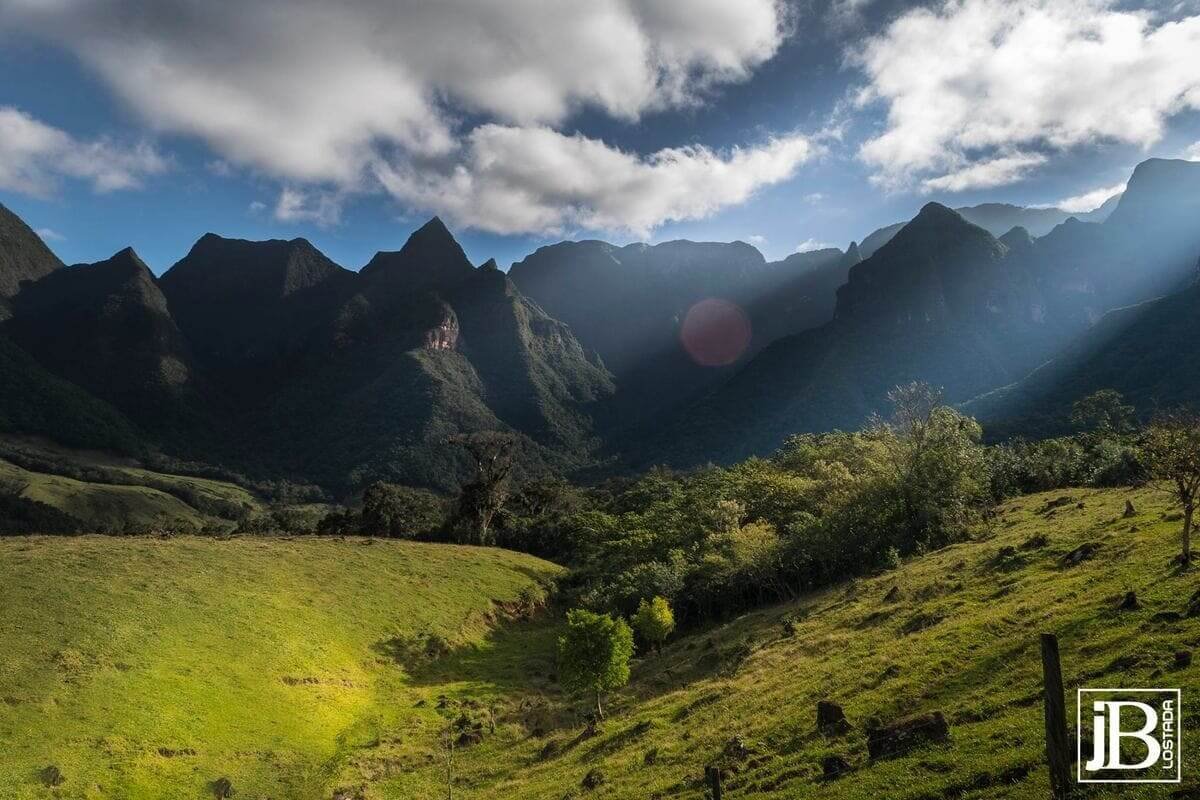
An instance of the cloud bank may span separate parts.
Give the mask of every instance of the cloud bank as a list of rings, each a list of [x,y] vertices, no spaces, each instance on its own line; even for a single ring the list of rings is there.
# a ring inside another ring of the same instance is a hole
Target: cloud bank
[[[102,193],[138,187],[146,176],[160,174],[168,168],[168,161],[147,143],[125,146],[106,139],[80,141],[61,130],[46,124],[13,107],[0,106],[0,188],[43,198],[52,195],[63,178],[88,181],[95,191]]]
[[[860,106],[880,102],[887,108],[885,130],[863,144],[858,155],[874,170],[874,180],[885,187],[956,191],[1014,183],[1046,160],[1047,154],[1094,142],[1114,142],[1149,147],[1160,140],[1171,115],[1200,107],[1200,15],[1160,21],[1147,11],[1122,9],[1102,0],[948,0],[935,8],[907,11],[848,58],[867,75],[867,84],[858,97]]]
[[[759,185],[772,182],[802,161],[808,145],[797,137],[718,155],[700,147],[668,149],[640,159],[597,141],[558,133],[556,128],[582,108],[631,122],[652,111],[701,103],[716,86],[745,80],[778,50],[786,31],[781,0],[692,0],[674,3],[657,0],[350,0],[335,4],[313,0],[158,0],[0,0],[0,28],[49,40],[78,56],[155,130],[202,138],[221,159],[277,178],[284,184],[275,216],[328,222],[336,217],[331,198],[377,186],[376,178],[405,202],[421,202],[466,224],[498,232],[543,231],[569,224],[643,230],[668,220],[691,218],[744,199]],[[593,190],[581,184],[598,178],[606,190]]]
[[[473,130],[465,146],[463,157],[448,173],[391,165],[379,165],[379,179],[393,195],[418,206],[432,208],[471,225],[502,233],[529,231],[560,232],[566,228],[621,229],[643,235],[664,221],[702,218],[723,207],[744,202],[758,188],[788,179],[813,151],[804,136],[778,138],[755,148],[735,149],[724,155],[704,147],[666,148],[643,158],[580,135],[569,136],[545,127],[519,127],[488,124]]]

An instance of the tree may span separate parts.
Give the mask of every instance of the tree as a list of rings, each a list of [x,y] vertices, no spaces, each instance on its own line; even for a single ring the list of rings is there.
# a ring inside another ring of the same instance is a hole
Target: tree
[[[484,431],[450,436],[448,443],[464,447],[474,463],[474,477],[461,487],[458,509],[458,520],[467,526],[475,543],[487,545],[492,543],[491,525],[497,514],[501,511],[508,496],[510,475],[514,466],[514,459],[517,440],[514,435],[496,431]]]
[[[881,444],[887,455],[884,460],[886,477],[895,492],[899,527],[906,537],[900,544],[901,549],[926,546],[943,546],[964,529],[968,516],[985,502],[990,484],[985,454],[980,442],[982,431],[975,421],[942,404],[941,392],[923,383],[916,382],[894,388],[887,396],[895,408],[889,420],[873,419],[869,435]]]
[[[377,482],[367,487],[363,496],[363,507],[361,515],[361,528],[363,533],[398,538],[416,538],[429,535],[438,530],[445,522],[445,510],[442,498],[426,490],[419,489],[381,482]]]
[[[1146,432],[1144,450],[1150,474],[1158,485],[1168,491],[1183,510],[1180,563],[1186,568],[1190,563],[1190,537],[1197,496],[1200,492],[1200,416],[1191,410],[1178,409],[1157,415]]]
[[[630,674],[629,662],[634,650],[632,630],[623,619],[614,619],[606,614],[597,614],[581,609],[574,609],[567,614],[567,631],[558,641],[558,652],[560,679],[568,690],[581,693],[587,692],[594,695],[597,718],[604,719],[602,703],[603,694],[627,684]]]
[[[1128,433],[1134,428],[1134,407],[1126,404],[1120,392],[1112,389],[1101,389],[1075,402],[1072,409],[1071,420],[1072,424],[1085,431],[1094,431],[1101,435]]]
[[[633,625],[639,635],[645,641],[651,644],[661,654],[662,645],[675,628],[675,622],[674,615],[669,602],[661,596],[657,596],[649,601],[642,599],[633,620]]]

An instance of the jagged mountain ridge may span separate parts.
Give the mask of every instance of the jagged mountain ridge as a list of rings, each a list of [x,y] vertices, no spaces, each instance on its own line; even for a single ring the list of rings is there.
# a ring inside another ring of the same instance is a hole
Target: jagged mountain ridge
[[[26,285],[13,301],[14,317],[4,325],[16,354],[22,347],[75,393],[105,400],[137,424],[148,443],[187,458],[219,463],[257,474],[291,477],[346,488],[382,476],[415,484],[447,487],[455,483],[459,456],[444,445],[449,433],[495,428],[519,434],[525,473],[561,471],[586,463],[597,446],[587,408],[612,393],[611,378],[600,361],[577,343],[569,329],[523,297],[493,263],[475,269],[440,221],[434,220],[416,232],[400,252],[380,254],[359,274],[339,267],[304,240],[249,242],[206,235],[159,281],[130,249],[100,263],[62,269]]]
[[[1200,249],[1200,232],[1193,227],[1200,196],[1200,165],[1189,162],[1151,160],[1139,165],[1108,219],[1098,224],[1071,218],[1038,239],[1017,228],[1004,233],[1003,242],[944,206],[931,204],[874,254],[850,271],[848,282],[839,289],[836,319],[825,327],[776,341],[727,382],[687,410],[668,432],[643,452],[644,460],[654,460],[656,448],[681,465],[771,452],[789,433],[859,427],[870,413],[884,409],[886,392],[894,385],[920,379],[942,387],[950,402],[963,402],[994,387],[1015,382],[1074,341],[1090,341],[1092,327],[1109,310],[1177,291],[1191,280]]]
[[[91,267],[54,268],[39,280],[16,281],[15,318],[2,325],[8,365],[37,363],[39,392],[67,386],[114,430],[130,419],[153,444],[193,459],[218,462],[256,474],[294,477],[348,490],[376,478],[447,487],[462,464],[444,438],[461,430],[502,429],[519,434],[523,475],[570,472],[609,456],[686,464],[768,452],[791,432],[858,426],[895,384],[922,379],[945,387],[947,398],[957,403],[1020,379],[1071,341],[1089,341],[1092,325],[1111,309],[1173,292],[1192,277],[1200,246],[1194,223],[1200,200],[1200,172],[1190,163],[1152,160],[1139,165],[1111,216],[1103,224],[1070,219],[1039,238],[1016,226],[997,237],[942,205],[930,204],[885,246],[864,261],[857,246],[806,253],[769,263],[751,245],[683,242],[618,247],[597,241],[567,242],[540,249],[504,275],[492,261],[475,268],[440,220],[430,220],[398,250],[379,253],[357,274],[336,265],[305,240],[246,242],[206,235],[158,281],[130,251]],[[713,297],[736,307],[747,322],[748,342],[740,356],[721,366],[702,366],[679,341],[684,320],[691,307]]]
[[[1104,222],[1116,207],[1121,195],[1117,194],[1092,211],[1075,213],[1052,207],[1046,208],[1026,207],[1003,203],[985,203],[974,206],[960,207],[953,209],[966,220],[983,228],[998,237],[1015,228],[1024,228],[1033,238],[1043,236],[1072,217],[1085,222]],[[864,238],[860,247],[864,258],[873,254],[905,226],[907,222],[900,222],[877,229]]]

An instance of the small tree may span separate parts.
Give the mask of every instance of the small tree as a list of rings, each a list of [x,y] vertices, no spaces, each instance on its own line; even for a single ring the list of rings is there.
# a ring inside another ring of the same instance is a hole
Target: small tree
[[[675,621],[672,609],[668,601],[659,595],[649,601],[642,599],[633,620],[633,626],[641,638],[652,645],[661,654],[662,645],[675,628]]]
[[[1190,537],[1197,496],[1200,492],[1200,417],[1195,412],[1180,409],[1157,415],[1147,430],[1144,449],[1150,473],[1159,486],[1167,490],[1183,510],[1183,523],[1181,539],[1181,564],[1186,568],[1190,563]]]
[[[491,524],[503,507],[509,493],[509,478],[514,466],[517,439],[511,434],[495,431],[483,431],[466,434],[458,434],[450,437],[448,443],[458,445],[465,449],[474,463],[474,477],[462,486],[459,500],[458,515],[460,521],[470,527],[472,538],[479,544],[492,544]]]
[[[567,614],[567,631],[558,641],[558,652],[560,680],[569,691],[593,693],[598,720],[604,718],[602,703],[603,694],[627,684],[630,674],[629,662],[634,650],[632,630],[623,619],[614,619],[606,614],[597,614],[576,608]]]

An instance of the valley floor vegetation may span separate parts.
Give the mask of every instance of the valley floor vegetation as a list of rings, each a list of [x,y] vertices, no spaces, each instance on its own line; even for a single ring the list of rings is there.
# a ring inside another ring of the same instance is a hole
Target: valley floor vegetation
[[[126,539],[19,537],[4,542],[5,657],[0,658],[0,737],[19,758],[1,776],[12,785],[44,785],[72,797],[151,796],[167,785],[220,794],[235,785],[262,797],[402,798],[461,790],[457,796],[484,797],[501,785],[508,796],[701,797],[703,764],[725,763],[744,796],[785,796],[798,785],[850,775],[830,797],[877,796],[899,767],[863,754],[862,729],[936,707],[967,732],[945,748],[906,763],[914,797],[1038,796],[1042,786],[1037,684],[1024,660],[1038,625],[1067,630],[1078,679],[1166,669],[1171,651],[1177,682],[1192,681],[1191,648],[1200,645],[1200,595],[1189,570],[1190,532],[1200,476],[1200,417],[1177,409],[1140,425],[1116,392],[1100,391],[1075,404],[1075,435],[986,445],[979,425],[918,382],[891,392],[893,411],[859,431],[794,435],[773,457],[679,473],[661,468],[584,487],[553,479],[514,484],[508,464],[514,442],[502,432],[455,438],[478,466],[457,498],[380,482],[367,487],[355,507],[290,494],[282,504],[214,479],[132,474],[117,462],[74,477],[36,471],[32,456],[4,460],[6,482],[27,484],[5,502],[10,531],[31,519],[77,530],[50,480],[126,477],[106,486],[153,492],[186,504],[217,537],[159,535]],[[808,732],[817,699],[837,698],[858,721],[833,738]],[[1138,634],[1128,623],[1149,599],[1159,611]],[[983,688],[1015,669],[1021,682],[990,696]],[[262,705],[266,729],[238,710]],[[1144,642],[1130,651],[1114,631]],[[289,535],[240,537],[290,527]],[[58,779],[84,775],[64,793]],[[308,706],[286,700],[299,687]]]

